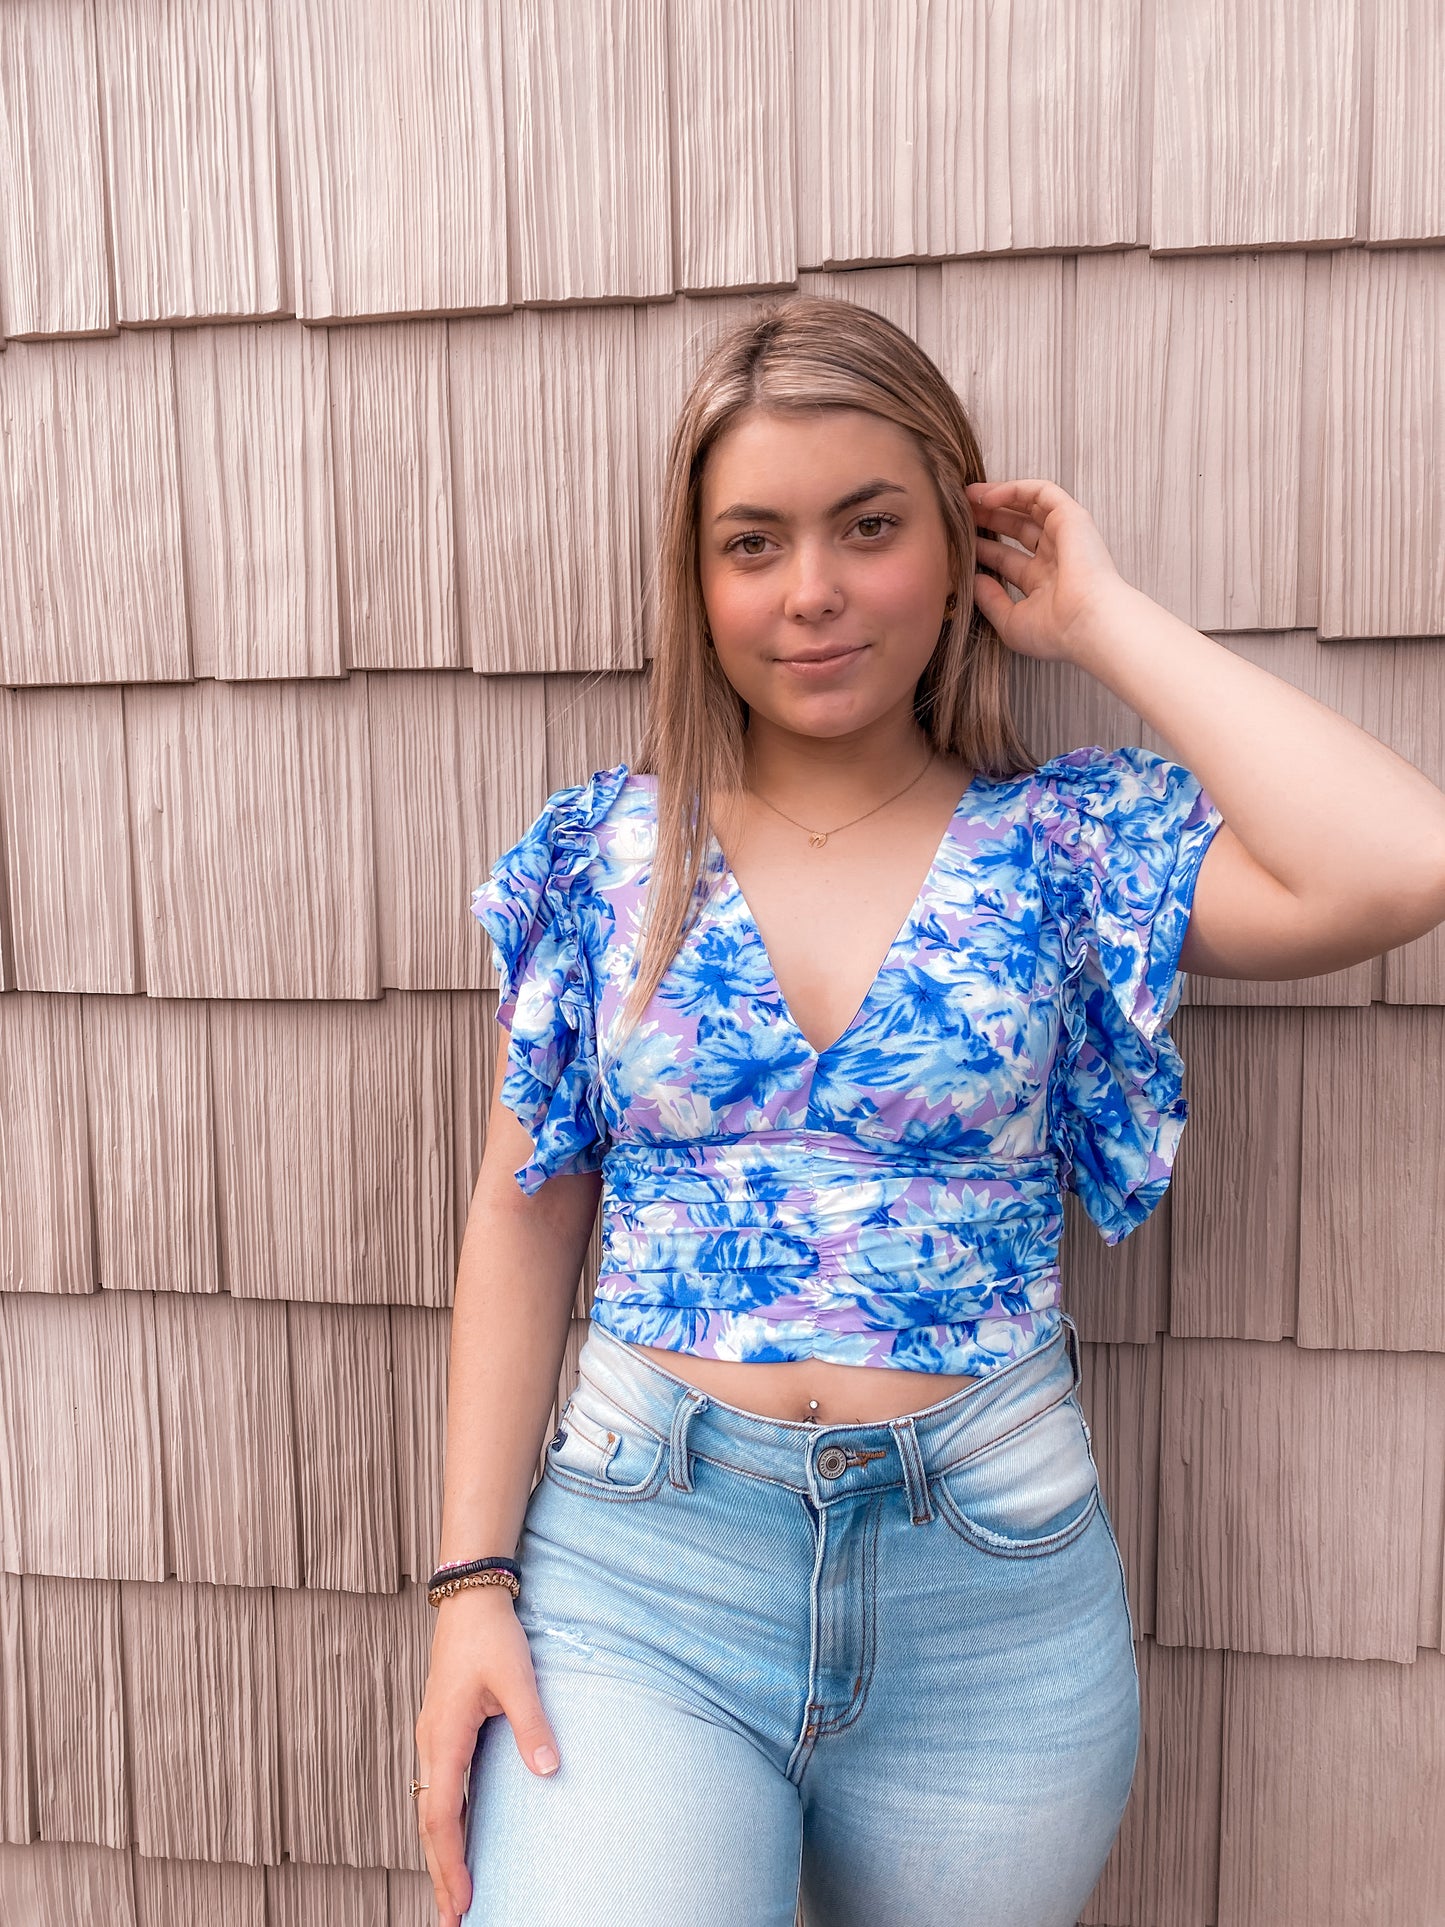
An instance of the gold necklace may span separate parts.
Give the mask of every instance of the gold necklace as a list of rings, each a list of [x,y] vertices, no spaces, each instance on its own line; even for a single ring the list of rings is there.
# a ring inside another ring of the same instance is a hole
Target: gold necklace
[[[826,832],[816,830],[800,823],[788,816],[756,791],[752,793],[769,808],[786,820],[807,832],[811,847],[822,847],[830,836],[875,813],[916,785],[935,760],[935,754],[931,749],[928,759],[915,777],[899,791],[868,811]]]

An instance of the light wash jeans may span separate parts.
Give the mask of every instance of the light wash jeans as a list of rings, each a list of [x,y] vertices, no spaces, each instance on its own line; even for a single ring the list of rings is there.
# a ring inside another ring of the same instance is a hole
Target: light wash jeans
[[[793,1927],[800,1899],[805,1927],[1073,1927],[1108,1858],[1131,1789],[1139,1742],[1138,1677],[1124,1576],[1079,1401],[1078,1333],[1068,1316],[1042,1349],[924,1409],[894,1420],[851,1425],[810,1424],[759,1417],[702,1393],[594,1325],[525,1520],[518,1608],[562,1764],[546,1779],[528,1771],[502,1715],[484,1721],[471,1766],[463,1827],[474,1894],[463,1927]]]

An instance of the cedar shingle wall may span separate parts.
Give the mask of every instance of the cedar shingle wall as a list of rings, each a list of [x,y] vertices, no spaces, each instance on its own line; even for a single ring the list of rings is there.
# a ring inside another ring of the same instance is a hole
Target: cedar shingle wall
[[[467,895],[551,790],[633,751],[651,650],[657,482],[671,419],[702,346],[760,290],[799,285],[875,305],[916,334],[977,414],[991,474],[1050,474],[1087,503],[1126,576],[1177,614],[1351,717],[1445,783],[1445,142],[1445,17],[1434,1],[1164,0],[509,0],[5,0],[0,6],[0,1717],[0,1915],[18,1925],[320,1922],[415,1927],[435,1917],[406,1785],[432,1624],[419,1587],[435,1555],[450,1294],[494,1067],[494,982]],[[1295,984],[1189,983],[1177,1024],[1194,1109],[1171,1194],[1149,1225],[1111,1252],[1069,1207],[1067,1299],[1086,1337],[1086,1399],[1135,1607],[1146,1731],[1133,1801],[1085,1927],[1434,1927],[1445,1918],[1445,932],[1379,960]],[[1171,749],[1087,677],[1019,661],[1019,702],[1038,754],[1093,741]],[[571,1387],[597,1253],[594,1233],[558,1397]]]

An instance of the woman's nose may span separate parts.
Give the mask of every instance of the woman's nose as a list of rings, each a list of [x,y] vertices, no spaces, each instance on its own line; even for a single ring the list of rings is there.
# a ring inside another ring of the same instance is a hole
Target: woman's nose
[[[841,611],[844,598],[834,570],[830,567],[826,558],[800,550],[793,566],[785,595],[785,613],[800,620],[816,620]]]

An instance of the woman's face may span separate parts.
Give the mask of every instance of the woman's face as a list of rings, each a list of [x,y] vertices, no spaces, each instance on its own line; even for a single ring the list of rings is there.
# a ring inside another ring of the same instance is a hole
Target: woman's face
[[[951,583],[946,529],[933,480],[910,434],[865,410],[831,408],[806,415],[775,415],[749,409],[710,448],[701,479],[698,534],[701,590],[720,666],[752,713],[792,732],[827,737],[847,735],[912,702],[913,691],[937,643]]]

